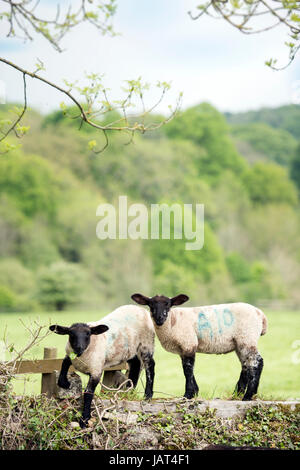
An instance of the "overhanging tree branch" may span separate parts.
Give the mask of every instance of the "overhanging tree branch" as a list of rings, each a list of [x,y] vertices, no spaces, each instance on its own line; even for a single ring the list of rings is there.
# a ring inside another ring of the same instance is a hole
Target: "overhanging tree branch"
[[[147,83],[142,83],[141,78],[126,81],[125,98],[118,100],[109,99],[107,89],[103,86],[102,77],[98,74],[90,74],[86,76],[88,84],[80,87],[75,83],[70,83],[65,80],[66,88],[56,84],[40,75],[39,71],[44,70],[42,62],[37,65],[37,69],[32,72],[4,58],[0,58],[0,62],[23,74],[24,96],[24,104],[22,109],[15,106],[14,110],[17,114],[17,119],[13,122],[6,120],[0,120],[0,142],[4,140],[11,132],[15,132],[17,137],[21,137],[30,128],[19,125],[27,109],[26,84],[26,77],[40,81],[66,96],[78,110],[78,114],[69,117],[80,120],[80,129],[84,123],[103,133],[105,141],[105,145],[99,152],[104,150],[108,144],[108,131],[122,131],[127,132],[132,136],[137,131],[141,133],[157,129],[174,117],[178,110],[181,100],[181,93],[178,98],[174,109],[170,108],[169,116],[154,123],[146,123],[146,118],[161,102],[170,87],[167,82],[158,82],[156,86],[159,90],[160,96],[155,104],[147,108],[144,102],[144,93],[149,87]],[[32,32],[41,35],[59,52],[61,52],[60,41],[71,29],[85,21],[89,22],[103,34],[115,35],[110,21],[116,10],[116,0],[79,0],[70,2],[69,6],[62,12],[60,6],[56,7],[55,15],[50,19],[46,18],[45,10],[39,10],[39,0],[0,0],[0,4],[5,5],[6,10],[0,13],[0,19],[9,22],[7,37],[21,37],[25,40],[33,40]],[[118,118],[114,117],[112,122],[104,124],[104,120],[114,111],[118,113]],[[94,140],[89,142],[89,148],[95,152],[98,143]],[[69,115],[67,105],[62,101],[61,106],[64,115]],[[130,112],[132,108],[137,108],[138,104],[142,111],[135,115]]]
[[[247,35],[261,33],[269,31],[281,25],[285,27],[291,39],[285,43],[289,50],[289,61],[285,66],[281,67],[275,66],[278,60],[274,59],[267,60],[265,64],[275,70],[283,70],[291,64],[300,48],[300,2],[295,0],[211,0],[206,2],[202,2],[197,8],[199,10],[197,14],[188,13],[192,20],[197,20],[205,14],[215,19],[222,19],[238,30],[242,33]],[[266,18],[267,22],[264,26],[260,26],[258,21],[261,17]]]
[[[21,135],[25,133],[25,130],[21,128],[19,124],[21,121],[27,109],[27,103],[26,82],[26,75],[27,74],[23,73],[23,80],[24,100],[24,104],[23,108],[20,113],[19,111],[18,113],[18,117],[16,121],[1,134],[4,134],[0,138],[0,142],[4,140],[13,129],[17,137],[21,137]],[[18,135],[18,130],[22,134]]]
[[[7,20],[9,27],[7,37],[20,37],[25,40],[33,40],[32,36],[29,31],[31,29],[45,38],[57,51],[61,52],[60,42],[65,35],[73,28],[86,20],[95,27],[103,34],[108,34],[115,35],[112,25],[110,21],[116,10],[116,0],[99,1],[83,0],[71,3],[63,14],[59,5],[56,6],[56,12],[53,19],[47,19],[41,12],[37,13],[40,2],[35,0],[21,0],[17,1],[11,0],[0,0],[8,9],[1,13],[1,19]]]
[[[145,89],[149,88],[149,84],[143,84],[141,79],[127,81],[128,87],[124,90],[127,94],[125,99],[118,101],[108,99],[107,91],[102,84],[102,77],[97,74],[91,74],[86,77],[91,81],[90,86],[79,87],[67,82],[68,89],[62,87],[48,80],[35,72],[31,72],[4,58],[0,57],[1,62],[13,68],[23,74],[24,90],[24,105],[23,110],[17,120],[7,129],[3,132],[0,141],[4,139],[10,132],[15,131],[27,108],[26,87],[26,76],[42,82],[68,97],[78,109],[79,113],[77,116],[72,116],[73,119],[78,119],[94,128],[103,132],[106,142],[105,146],[101,151],[108,146],[107,131],[125,131],[131,133],[138,131],[141,133],[154,130],[159,128],[171,120],[176,114],[180,106],[182,93],[179,95],[174,109],[171,109],[169,116],[164,119],[154,123],[145,124],[145,117],[151,113],[160,104],[164,97],[170,86],[167,82],[158,82],[156,86],[160,90],[160,96],[157,102],[146,110],[143,97]],[[107,124],[103,124],[94,117],[104,116],[110,111],[117,111],[122,113],[121,117],[115,121]],[[133,99],[135,96],[141,101],[143,109],[142,113],[136,116],[127,114],[127,110],[133,106]],[[83,105],[78,98],[74,96],[73,89],[79,93],[81,97],[86,100],[86,105]],[[63,102],[61,106],[64,112],[67,113],[67,107]],[[94,108],[96,101],[101,104],[98,109]],[[102,94],[103,100],[97,100]],[[137,116],[139,121],[134,121]],[[94,149],[93,144],[89,148]]]

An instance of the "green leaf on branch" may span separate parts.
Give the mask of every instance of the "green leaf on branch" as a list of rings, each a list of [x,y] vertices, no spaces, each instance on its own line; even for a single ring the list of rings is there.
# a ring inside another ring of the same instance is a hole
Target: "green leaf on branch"
[[[88,142],[88,147],[90,150],[94,150],[97,145],[97,141],[96,140],[92,140]]]

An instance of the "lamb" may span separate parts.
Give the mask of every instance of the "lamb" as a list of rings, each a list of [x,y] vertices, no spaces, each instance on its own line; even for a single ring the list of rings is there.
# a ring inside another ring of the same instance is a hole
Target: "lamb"
[[[50,330],[61,335],[68,335],[69,337],[66,347],[66,355],[63,361],[57,385],[68,390],[70,384],[67,378],[67,373],[71,364],[79,371],[90,376],[84,395],[83,412],[79,423],[82,428],[86,427],[91,415],[91,404],[94,392],[100,380],[103,369],[112,367],[126,361],[129,365],[129,373],[128,378],[136,387],[142,364],[145,368],[146,378],[145,399],[150,400],[153,394],[153,387],[155,363],[153,358],[155,333],[152,322],[146,309],[139,306],[125,305],[116,309],[99,321],[86,323],[76,323],[68,327],[57,325],[50,325]],[[71,361],[72,353],[77,355]]]
[[[263,365],[263,360],[257,349],[258,338],[267,332],[267,318],[261,310],[247,303],[233,303],[187,308],[171,308],[182,304],[190,298],[182,293],[172,298],[157,295],[151,298],[138,294],[134,294],[130,297],[139,304],[149,306],[152,319],[156,333],[164,349],[180,356],[186,381],[184,397],[190,399],[198,394],[199,389],[194,376],[195,352],[214,354],[223,354],[235,351],[241,363],[242,370],[235,389],[236,394],[244,394],[243,401],[250,400],[257,392]]]

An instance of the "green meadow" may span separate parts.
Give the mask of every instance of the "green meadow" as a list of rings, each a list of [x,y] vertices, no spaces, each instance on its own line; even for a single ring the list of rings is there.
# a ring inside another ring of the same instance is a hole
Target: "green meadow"
[[[300,365],[293,357],[297,359],[294,341],[300,340],[300,312],[290,311],[265,311],[268,318],[268,333],[259,339],[259,350],[264,360],[264,367],[260,384],[258,397],[265,400],[276,399],[300,399]],[[196,358],[195,375],[200,389],[199,396],[206,399],[219,398],[230,398],[240,373],[240,364],[234,352],[226,355],[210,355],[198,354]],[[41,325],[48,326],[53,323],[68,325],[80,321],[94,321],[104,316],[95,311],[86,313],[85,312],[42,312],[38,314],[18,313],[0,314],[1,330],[1,341],[5,333],[7,344],[13,344],[18,351],[28,343],[30,336],[24,325],[29,326],[35,320]],[[154,398],[169,398],[182,396],[184,392],[184,378],[180,358],[163,350],[157,339],[154,358],[156,362],[156,372],[154,386]],[[42,359],[44,347],[57,347],[58,357],[63,358],[66,341],[65,337],[50,333],[41,343],[29,350],[25,358],[32,359]],[[38,394],[40,390],[41,376],[37,375],[18,376],[14,383],[15,394]],[[137,391],[142,400],[145,380],[143,372],[139,381]],[[2,353],[1,360],[8,360],[10,352],[6,352],[5,358]],[[84,385],[87,377],[82,376]]]

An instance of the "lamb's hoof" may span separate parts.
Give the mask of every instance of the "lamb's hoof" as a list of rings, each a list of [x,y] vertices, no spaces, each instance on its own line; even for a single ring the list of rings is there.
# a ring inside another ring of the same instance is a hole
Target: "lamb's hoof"
[[[187,392],[184,394],[184,398],[191,399],[195,398],[197,395],[197,393],[193,392]]]
[[[148,402],[152,400],[152,396],[154,395],[145,395],[144,397],[144,401],[148,401]]]
[[[81,429],[84,429],[88,427],[88,419],[86,419],[80,418],[79,423]]]
[[[251,401],[252,400],[252,396],[248,397],[250,396],[247,397],[246,394],[242,399],[242,401]]]

